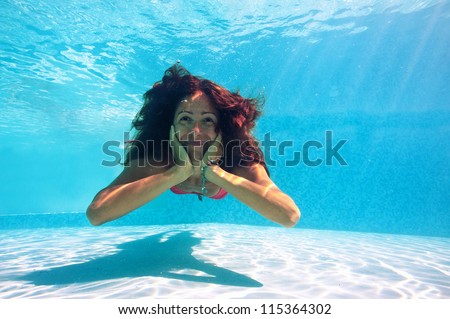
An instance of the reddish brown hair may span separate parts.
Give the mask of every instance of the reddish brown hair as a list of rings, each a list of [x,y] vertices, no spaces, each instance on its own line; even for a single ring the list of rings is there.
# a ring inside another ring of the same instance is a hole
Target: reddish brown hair
[[[206,95],[218,112],[218,129],[222,134],[222,142],[224,146],[224,157],[221,165],[224,169],[239,165],[247,166],[256,163],[260,163],[267,169],[264,161],[264,157],[252,132],[258,118],[261,114],[262,100],[253,98],[244,98],[237,92],[232,92],[207,79],[191,75],[184,67],[177,63],[165,71],[162,80],[155,83],[152,88],[145,93],[143,106],[132,121],[132,128],[137,131],[132,142],[128,144],[125,164],[134,159],[147,157],[159,161],[166,161],[169,157],[169,135],[170,127],[173,123],[174,114],[178,105],[182,99],[199,91]]]

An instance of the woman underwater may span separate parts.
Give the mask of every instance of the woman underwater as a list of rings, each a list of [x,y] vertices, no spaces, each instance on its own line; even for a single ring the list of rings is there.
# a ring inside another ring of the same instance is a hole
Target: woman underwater
[[[269,176],[262,152],[251,132],[260,113],[257,99],[245,99],[237,93],[233,93],[209,80],[192,75],[178,63],[166,71],[161,81],[155,83],[151,89],[144,94],[144,104],[131,124],[136,131],[135,139],[128,143],[124,169],[112,183],[97,194],[87,209],[87,216],[92,225],[99,225],[121,217],[154,199],[169,189],[176,194],[196,194],[200,200],[205,196],[214,199],[224,198],[228,193],[266,218],[287,227],[294,227],[300,217],[300,212],[293,200],[276,186]]]

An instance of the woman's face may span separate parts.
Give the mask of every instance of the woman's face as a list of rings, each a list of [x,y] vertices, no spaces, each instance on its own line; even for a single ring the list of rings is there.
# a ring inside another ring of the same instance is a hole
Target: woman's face
[[[206,96],[201,92],[197,92],[192,95],[187,97],[180,102],[175,112],[175,116],[173,122],[175,130],[181,143],[186,146],[190,155],[196,154],[195,159],[198,159],[202,155],[205,144],[206,143],[215,139],[217,135],[218,121],[218,113],[214,107],[211,104]]]

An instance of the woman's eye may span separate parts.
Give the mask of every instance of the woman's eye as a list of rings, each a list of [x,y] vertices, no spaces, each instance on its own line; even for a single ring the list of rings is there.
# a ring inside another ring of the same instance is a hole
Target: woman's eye
[[[210,123],[214,124],[215,123],[213,119],[211,118],[205,118],[204,121],[205,122],[209,124],[212,124]]]
[[[180,118],[180,121],[190,121],[190,118],[188,116],[184,116]]]

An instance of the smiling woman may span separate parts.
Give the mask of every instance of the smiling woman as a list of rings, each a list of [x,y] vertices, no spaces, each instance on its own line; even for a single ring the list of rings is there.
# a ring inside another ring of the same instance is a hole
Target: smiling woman
[[[201,201],[204,196],[214,199],[221,199],[229,193],[240,201],[268,219],[287,227],[293,227],[300,219],[300,211],[292,199],[278,188],[270,178],[264,158],[256,140],[251,132],[260,113],[257,99],[245,99],[237,93],[233,93],[211,81],[191,75],[187,70],[177,63],[166,71],[163,78],[144,94],[144,105],[133,120],[133,126],[136,130],[136,135],[133,141],[128,145],[124,170],[112,183],[97,194],[88,208],[87,215],[92,225],[98,225],[119,218],[154,199],[169,189],[176,194],[196,194]]]

